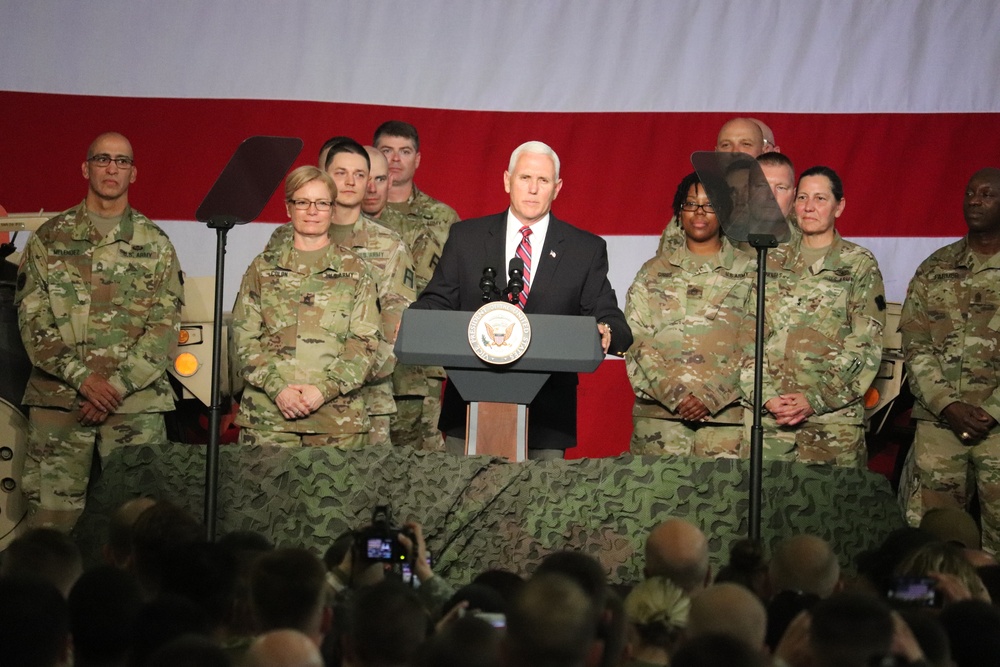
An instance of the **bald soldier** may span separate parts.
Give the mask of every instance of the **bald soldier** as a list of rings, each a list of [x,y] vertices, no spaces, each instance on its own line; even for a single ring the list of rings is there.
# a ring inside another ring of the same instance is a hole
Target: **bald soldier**
[[[762,128],[758,122],[750,118],[734,118],[723,125],[719,132],[715,149],[718,152],[727,152],[732,153],[739,152],[748,154],[755,158],[765,152],[766,145]]]
[[[1000,168],[985,168],[973,174],[964,192],[963,212],[969,233],[962,239],[935,252],[921,264],[909,286],[900,321],[905,356],[915,403],[916,433],[900,489],[910,524],[917,525],[925,511],[934,507],[966,507],[977,490],[981,507],[983,548],[996,556],[1000,551],[1000,375],[997,361],[1000,348]]]
[[[138,176],[132,146],[123,135],[111,132],[100,135],[91,144],[80,170],[89,187],[84,202],[45,222],[30,239],[20,267],[16,298],[21,336],[33,366],[23,403],[30,406],[28,446],[22,485],[33,515],[30,522],[69,531],[83,510],[94,447],[102,459],[122,445],[167,443],[163,413],[174,409],[173,392],[165,373],[172,346],[176,344],[182,295],[180,268],[173,246],[165,234],[145,216],[130,207],[127,192]]]
[[[764,154],[777,151],[773,133],[769,127],[760,120],[752,118],[733,118],[720,127],[714,151],[724,153],[744,153],[756,158]],[[665,227],[658,246],[657,255],[663,255],[669,246],[671,252],[681,241],[683,236],[673,217]],[[791,178],[794,182],[794,171]],[[788,212],[783,209],[787,217]]]

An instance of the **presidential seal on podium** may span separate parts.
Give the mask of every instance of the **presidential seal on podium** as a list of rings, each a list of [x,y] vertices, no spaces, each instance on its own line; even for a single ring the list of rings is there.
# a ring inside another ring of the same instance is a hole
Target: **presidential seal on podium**
[[[498,365],[509,364],[520,358],[527,350],[531,337],[531,328],[527,317],[521,309],[507,302],[497,301],[486,304],[474,313],[468,325],[468,340],[473,351],[479,358],[488,363]]]

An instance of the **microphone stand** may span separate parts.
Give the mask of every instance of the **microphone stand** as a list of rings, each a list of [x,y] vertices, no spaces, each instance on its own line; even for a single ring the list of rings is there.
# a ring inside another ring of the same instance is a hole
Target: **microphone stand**
[[[764,344],[766,262],[768,249],[777,247],[778,241],[773,234],[748,234],[748,243],[757,250],[757,271],[756,280],[757,292],[755,326],[755,355],[753,401],[753,420],[751,432],[750,456],[749,503],[749,539],[760,541],[762,493],[762,449],[763,437],[762,416],[763,412],[762,391]]]

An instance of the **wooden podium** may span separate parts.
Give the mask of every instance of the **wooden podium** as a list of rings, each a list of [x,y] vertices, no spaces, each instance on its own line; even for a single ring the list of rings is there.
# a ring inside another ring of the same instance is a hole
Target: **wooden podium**
[[[519,462],[527,458],[528,406],[553,372],[593,372],[604,358],[594,317],[529,314],[532,338],[523,356],[510,364],[496,365],[488,363],[475,354],[468,339],[472,312],[409,309],[404,312],[394,351],[399,361],[406,364],[445,366],[449,380],[469,404],[468,424],[466,436],[466,453],[492,455]]]

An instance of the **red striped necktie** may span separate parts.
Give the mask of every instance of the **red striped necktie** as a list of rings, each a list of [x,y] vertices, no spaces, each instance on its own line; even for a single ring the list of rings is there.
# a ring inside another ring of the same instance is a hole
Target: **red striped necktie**
[[[530,288],[531,274],[531,245],[529,237],[533,231],[527,226],[523,226],[520,230],[522,238],[516,250],[516,255],[524,262],[523,277],[524,286],[519,296],[519,306],[524,309]]]

